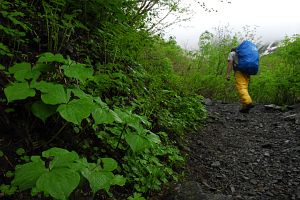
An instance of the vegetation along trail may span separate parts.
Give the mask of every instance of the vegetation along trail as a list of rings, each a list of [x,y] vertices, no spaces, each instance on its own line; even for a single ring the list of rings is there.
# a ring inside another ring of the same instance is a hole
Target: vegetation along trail
[[[180,22],[186,22],[193,16],[192,7],[179,0],[26,0],[0,0],[0,200],[152,200],[160,198],[166,200],[233,199],[300,199],[300,144],[299,140],[300,86],[300,35],[296,34],[270,44],[260,40],[256,27],[245,26],[238,32],[226,25],[217,27],[199,34],[198,48],[192,51],[182,48],[173,36],[167,38],[167,27]],[[233,75],[228,73],[228,56],[232,48],[238,46],[244,41],[251,41],[257,48],[259,55],[259,72],[251,77],[249,92],[256,106],[248,115],[239,113],[238,96]],[[213,15],[218,12],[207,0],[196,3],[205,12]],[[219,1],[220,6],[231,6],[231,0]],[[207,18],[197,21],[197,27],[202,27]],[[263,106],[273,104],[283,106]],[[165,20],[169,16],[172,21]],[[236,102],[226,104],[221,102]]]
[[[175,193],[175,196],[170,199],[198,199],[202,192],[203,199],[300,199],[300,120],[299,116],[300,106],[294,106],[284,110],[282,107],[270,105],[258,105],[248,114],[244,114],[238,113],[238,104],[224,104],[219,102],[209,103],[207,107],[209,113],[208,122],[200,134],[193,134],[189,135],[189,148],[186,149],[190,157],[187,169],[188,174],[187,182],[181,184]],[[190,196],[187,197],[187,190]],[[212,193],[215,195],[207,195]]]

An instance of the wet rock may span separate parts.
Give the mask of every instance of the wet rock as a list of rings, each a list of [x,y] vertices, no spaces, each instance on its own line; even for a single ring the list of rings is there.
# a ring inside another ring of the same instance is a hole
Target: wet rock
[[[300,152],[300,146],[298,146],[292,149],[295,151],[296,151]]]
[[[205,98],[204,100],[204,104],[208,106],[212,106],[213,104],[212,100],[208,98]]]
[[[275,195],[271,192],[267,192],[266,194],[271,197],[273,197]]]
[[[295,124],[300,125],[300,115],[298,114],[295,119]]]
[[[257,185],[257,181],[253,179],[251,179],[250,182],[251,184],[256,185]]]
[[[213,106],[207,107],[209,114],[219,117],[202,130],[191,138],[192,148],[195,160],[191,160],[188,165],[189,172],[188,176],[190,180],[197,180],[203,187],[203,192],[208,199],[223,198],[231,197],[224,195],[218,195],[210,193],[218,193],[240,195],[239,197],[233,195],[233,199],[300,199],[300,189],[296,188],[300,185],[300,126],[296,124],[297,115],[300,115],[300,105],[294,109],[284,113],[278,112],[278,110],[282,111],[281,107],[274,106],[269,109],[263,105],[257,105],[249,115],[242,115],[237,112],[239,108],[239,104],[221,104],[214,101]],[[198,140],[205,141],[205,148],[199,146]]]
[[[204,146],[204,142],[201,140],[197,140],[197,144],[200,146]]]
[[[216,161],[212,163],[211,166],[214,167],[219,167],[221,165],[220,161]]]
[[[249,120],[245,118],[236,118],[236,121],[239,122],[248,122]]]
[[[264,156],[269,157],[270,157],[270,153],[269,152],[265,152],[264,155]]]
[[[187,152],[191,152],[191,148],[186,146],[183,146],[183,150]]]
[[[300,186],[298,186],[296,190],[296,196],[299,200],[300,198]]]
[[[284,117],[284,120],[287,121],[291,121],[296,119],[297,115],[298,114],[291,114],[293,115],[288,115]]]
[[[290,140],[286,140],[285,139],[284,144],[289,144],[290,142]]]
[[[231,186],[230,188],[232,193],[236,193],[234,192],[236,191],[234,186]]]
[[[281,111],[284,109],[280,106],[278,106],[274,104],[268,104],[270,105],[266,105],[264,106],[266,110],[277,110]]]
[[[207,195],[203,193],[202,189],[199,183],[195,181],[189,181],[179,184],[175,189],[175,190],[170,193],[171,195],[167,197],[166,198],[166,199],[171,200],[209,200],[207,197]]]
[[[274,146],[272,144],[269,143],[261,145],[262,148],[270,149]]]
[[[216,194],[208,194],[207,197],[208,200],[233,200],[233,197],[230,195]]]
[[[286,109],[293,110],[297,107],[294,105],[290,105],[286,107],[288,108]]]

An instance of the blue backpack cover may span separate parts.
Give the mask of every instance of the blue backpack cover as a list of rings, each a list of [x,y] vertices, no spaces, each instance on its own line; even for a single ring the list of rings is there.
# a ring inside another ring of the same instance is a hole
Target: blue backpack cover
[[[238,61],[237,70],[249,75],[253,75],[257,74],[259,66],[259,55],[258,50],[255,44],[254,44],[250,41],[244,41],[237,47],[236,52],[238,56]]]

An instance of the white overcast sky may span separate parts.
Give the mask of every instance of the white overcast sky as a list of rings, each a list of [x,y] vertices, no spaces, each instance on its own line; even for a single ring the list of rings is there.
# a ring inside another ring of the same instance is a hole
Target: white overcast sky
[[[175,36],[177,41],[183,48],[190,49],[197,49],[198,39],[201,33],[202,33],[206,30],[213,32],[214,27],[229,25],[236,32],[241,31],[241,27],[248,25],[251,27],[258,26],[257,31],[257,35],[262,37],[262,41],[266,42],[281,39],[286,35],[290,36],[294,34],[300,34],[300,0],[222,0],[203,0],[207,6],[218,10],[218,12],[211,12],[213,13],[206,12],[193,0],[182,0],[183,5],[189,5],[189,8],[193,10],[194,14],[190,20],[172,26],[166,29],[166,37]],[[229,1],[232,3],[227,3]]]

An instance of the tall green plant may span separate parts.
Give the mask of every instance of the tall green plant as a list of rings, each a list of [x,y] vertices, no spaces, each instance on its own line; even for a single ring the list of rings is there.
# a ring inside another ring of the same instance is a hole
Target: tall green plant
[[[36,196],[39,192],[43,192],[47,196],[49,195],[55,199],[62,200],[66,200],[70,195],[79,185],[80,179],[85,178],[89,183],[89,184],[94,196],[98,190],[105,189],[108,193],[110,186],[115,185],[124,186],[126,179],[122,176],[111,173],[118,168],[117,162],[110,158],[99,158],[96,163],[89,163],[86,158],[80,158],[78,154],[74,151],[70,152],[64,149],[58,148],[52,148],[42,153],[42,157],[38,156],[32,156],[30,162],[16,167],[15,176],[10,187],[16,187],[21,191],[31,189],[31,195]]]
[[[300,94],[299,87],[300,81],[299,68],[300,64],[299,59],[300,45],[299,41],[299,36],[294,36],[296,37],[287,38],[283,41],[280,47],[273,53],[269,55],[262,57],[261,66],[261,71],[258,77],[254,78],[252,89],[256,98],[260,101],[269,102],[280,104],[292,104],[299,101]]]

